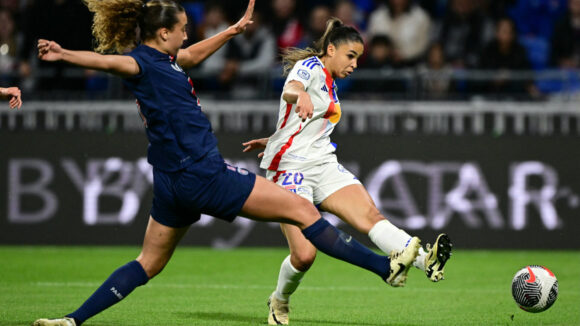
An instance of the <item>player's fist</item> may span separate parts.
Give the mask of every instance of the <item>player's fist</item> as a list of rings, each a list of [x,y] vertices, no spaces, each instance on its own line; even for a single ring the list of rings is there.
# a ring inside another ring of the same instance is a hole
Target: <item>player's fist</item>
[[[41,39],[39,39],[37,47],[38,49],[38,58],[45,61],[57,61],[62,59],[62,55],[63,51],[61,46],[57,42]]]

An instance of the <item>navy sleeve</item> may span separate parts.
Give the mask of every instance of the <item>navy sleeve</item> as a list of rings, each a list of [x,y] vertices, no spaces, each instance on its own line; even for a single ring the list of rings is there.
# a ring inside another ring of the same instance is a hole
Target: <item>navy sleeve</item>
[[[137,53],[134,51],[133,51],[125,55],[127,55],[135,59],[139,67],[139,73],[136,75],[132,76],[132,78],[141,78],[146,72],[146,68],[145,60],[143,60],[141,53]]]

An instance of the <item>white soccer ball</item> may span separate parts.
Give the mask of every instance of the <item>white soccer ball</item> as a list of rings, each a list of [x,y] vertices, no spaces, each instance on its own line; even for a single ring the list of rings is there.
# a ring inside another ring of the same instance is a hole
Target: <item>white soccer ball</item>
[[[522,268],[516,273],[512,281],[512,294],[514,299],[520,308],[526,311],[535,313],[544,311],[553,305],[557,298],[558,292],[558,281],[554,274],[548,269],[542,266],[534,265],[530,265]]]

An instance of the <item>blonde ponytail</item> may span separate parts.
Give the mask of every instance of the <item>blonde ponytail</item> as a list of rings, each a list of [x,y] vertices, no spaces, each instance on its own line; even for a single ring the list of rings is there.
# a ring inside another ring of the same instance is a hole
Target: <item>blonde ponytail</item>
[[[92,31],[96,41],[95,51],[103,53],[121,53],[136,46],[137,40],[136,32],[138,25],[139,17],[141,14],[144,3],[140,0],[84,0],[89,10],[94,13]]]
[[[155,0],[149,1],[145,4],[142,0],[83,0],[90,11],[94,13],[92,31],[97,43],[95,48],[96,52],[121,53],[134,48],[139,41],[145,41],[155,39],[158,28],[167,28],[172,29],[174,25],[178,22],[177,14],[185,11],[181,5],[172,0]],[[136,30],[139,30],[139,38]]]

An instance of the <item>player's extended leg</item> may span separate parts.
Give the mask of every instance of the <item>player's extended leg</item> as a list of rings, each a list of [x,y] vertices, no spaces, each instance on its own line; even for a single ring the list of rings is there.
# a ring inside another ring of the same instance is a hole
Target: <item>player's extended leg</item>
[[[262,177],[257,176],[254,187],[244,205],[240,214],[255,220],[281,222],[293,224],[299,227],[306,238],[319,250],[333,257],[350,263],[366,269],[375,273],[387,281],[391,272],[388,257],[378,255],[331,225],[321,217],[314,205],[307,200],[293,193],[286,190]]]
[[[403,250],[412,238],[409,234],[390,223],[377,209],[372,199],[364,187],[359,184],[345,186],[345,187],[335,192],[324,200],[321,204],[321,208],[338,216],[361,232],[369,235],[369,237],[381,250],[387,254],[394,250]],[[428,250],[426,253],[421,247],[413,265],[424,271],[430,280],[435,282],[443,278],[443,269],[446,262],[450,257],[452,245],[447,234],[440,234],[433,247],[427,246]]]
[[[120,301],[132,292],[135,288],[148,282],[148,280],[158,274],[166,265],[174,251],[177,244],[186,232],[189,227],[177,228],[173,228],[162,225],[150,217],[148,226],[145,235],[142,252],[136,260],[132,261],[121,267],[111,274],[107,280],[87,299],[79,309],[63,318],[50,320],[48,319],[40,319],[34,322],[32,326],[79,326],[86,320]]]
[[[289,322],[289,305],[290,297],[295,291],[299,285],[305,273],[314,262],[316,255],[316,249],[311,242],[306,239],[298,227],[291,225],[282,223],[281,228],[288,242],[290,250],[290,255],[285,258],[281,265],[276,289],[269,298],[268,302],[269,310],[268,321],[269,325],[287,325]]]

